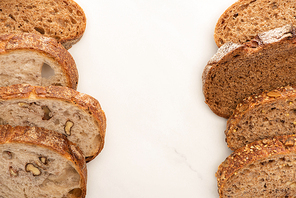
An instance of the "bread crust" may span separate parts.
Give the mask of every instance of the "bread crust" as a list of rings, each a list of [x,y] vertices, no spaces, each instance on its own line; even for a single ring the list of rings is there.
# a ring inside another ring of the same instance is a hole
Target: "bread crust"
[[[67,49],[69,49],[82,38],[86,28],[86,17],[84,12],[82,8],[73,0],[54,0],[38,1],[29,0],[25,1],[16,1],[14,2],[0,1],[0,6],[2,9],[2,16],[4,19],[0,26],[3,26],[0,31],[0,34],[7,33],[17,33],[28,32],[46,36],[47,37],[51,37],[55,39],[60,43]],[[67,31],[64,23],[67,22],[72,23],[72,20],[75,26],[75,31],[69,32],[65,32]],[[63,15],[55,16],[58,12],[54,6],[63,7],[69,16]],[[38,14],[46,13],[45,15],[41,15],[39,19],[32,17],[36,12],[36,10],[34,14],[34,9],[37,9]],[[18,18],[18,12],[23,16],[20,18]],[[44,31],[37,30],[40,26]],[[79,25],[76,20],[79,18]],[[23,10],[22,14],[20,10]],[[46,26],[42,26],[43,23]],[[64,30],[60,30],[61,27]]]
[[[82,193],[81,198],[85,197],[86,193],[87,171],[85,160],[81,151],[78,147],[71,142],[63,135],[56,132],[37,127],[32,127],[22,126],[12,127],[9,125],[0,125],[0,144],[19,143],[23,144],[36,145],[47,148],[47,149],[52,150],[58,153],[73,163],[77,167],[75,167],[80,176],[80,181]]]
[[[260,94],[256,95],[249,96],[249,97],[244,99],[241,103],[239,103],[237,107],[234,111],[232,115],[228,120],[227,122],[227,126],[225,131],[226,139],[227,144],[230,149],[234,150],[237,147],[230,141],[229,137],[231,133],[235,133],[236,132],[235,128],[240,121],[244,116],[246,114],[253,109],[265,104],[272,103],[278,100],[293,100],[293,98],[296,98],[296,86],[294,85],[288,85],[290,86],[281,87],[276,89],[272,91],[265,91]]]
[[[106,129],[106,116],[99,103],[96,99],[86,94],[80,93],[70,88],[65,87],[53,86],[46,87],[18,84],[19,85],[14,85],[7,87],[0,87],[0,100],[19,99],[23,98],[46,99],[55,99],[64,101],[72,104],[73,105],[78,107],[95,118],[93,119],[96,120],[97,126],[99,130],[99,134],[101,138],[101,143],[99,148],[97,148],[97,152],[92,156],[86,158],[87,163],[88,162],[95,158],[101,151],[103,149]]]
[[[73,37],[63,38],[57,41],[60,42],[67,50],[69,49],[75,44],[80,41],[85,31],[86,27],[86,17],[84,12],[82,8],[73,0],[68,0],[69,3],[73,5],[76,9],[80,11],[80,12],[83,17],[83,23],[80,24],[82,28],[81,27],[80,31],[77,31],[76,36]]]
[[[269,139],[259,140],[261,141],[256,141],[238,149],[234,152],[220,165],[216,174],[218,185],[218,191],[221,198],[223,195],[223,189],[228,180],[233,176],[236,175],[239,170],[247,165],[251,164],[256,161],[272,156],[279,155],[283,155],[292,153],[296,154],[296,144],[295,146],[296,139],[296,135],[284,135],[282,136],[277,136]]]
[[[245,18],[252,18],[253,23],[258,23],[258,17],[253,15],[248,16],[247,14],[243,13],[243,10],[247,8],[251,4],[256,2],[258,4],[258,9],[260,8],[264,10],[266,15],[270,14],[273,18],[266,16],[267,19],[260,19],[260,21],[266,21],[266,24],[262,25],[254,30],[255,34],[251,34],[249,30],[248,33],[250,35],[245,35],[238,30],[237,29],[238,35],[232,36],[225,36],[224,40],[224,44],[228,42],[244,43],[245,42],[253,38],[247,39],[248,38],[254,36],[255,38],[257,34],[276,28],[278,28],[287,24],[291,24],[295,25],[296,23],[295,18],[288,17],[286,11],[290,14],[296,11],[295,8],[290,4],[294,3],[294,7],[296,4],[292,1],[285,1],[285,3],[279,3],[283,0],[273,1],[275,2],[269,2],[277,8],[278,4],[282,5],[281,9],[278,9],[278,12],[275,12],[273,6],[267,5],[265,4],[268,3],[261,0],[239,0],[234,3],[224,11],[222,15],[219,18],[216,24],[214,32],[214,39],[217,46],[220,47],[223,45],[219,40],[220,40],[222,36],[220,32],[228,32],[226,25],[230,20],[230,23],[234,22],[234,25],[230,28],[238,28],[242,29],[242,26],[247,25],[240,21],[235,19],[236,17],[232,18],[231,16],[240,15],[246,15],[242,20]],[[283,22],[277,20],[277,15],[284,15],[288,18]],[[289,9],[285,9],[284,5],[290,8]],[[241,42],[242,39],[244,42]],[[232,38],[232,40],[229,39]]]
[[[215,106],[209,102],[208,95],[206,88],[211,81],[211,77],[215,72],[218,67],[221,66],[220,64],[232,59],[235,55],[239,54],[243,54],[258,53],[266,48],[271,48],[275,45],[278,45],[286,43],[289,45],[294,45],[296,42],[295,26],[294,28],[292,25],[286,25],[286,26],[265,32],[257,35],[257,37],[251,41],[243,44],[228,43],[224,44],[210,60],[204,69],[202,76],[203,89],[203,93],[205,97],[205,102],[210,108],[213,112],[219,116],[226,118],[228,118],[232,115],[226,112],[222,112],[220,108],[213,107]]]
[[[3,54],[11,52],[9,51],[22,50],[28,50],[37,51],[54,60],[60,65],[65,75],[68,82],[67,86],[73,89],[77,90],[78,78],[78,73],[75,62],[73,58],[69,52],[59,43],[54,39],[49,37],[45,37],[37,34],[25,33],[21,33],[17,34],[8,34],[0,35],[0,55]]]

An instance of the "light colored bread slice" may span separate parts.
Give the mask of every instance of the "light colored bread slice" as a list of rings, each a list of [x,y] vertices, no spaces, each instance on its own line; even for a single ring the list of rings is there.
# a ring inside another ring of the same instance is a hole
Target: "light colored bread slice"
[[[14,86],[0,88],[0,124],[8,124],[14,126],[33,126],[42,127],[47,129],[56,131],[67,136],[69,140],[79,146],[86,158],[87,162],[96,157],[102,149],[104,145],[104,140],[106,128],[106,120],[105,115],[98,101],[92,97],[88,95],[80,93],[72,89],[65,87],[59,87],[55,86],[45,87],[26,85],[12,85]]]
[[[1,125],[0,130],[0,197],[7,198],[34,198],[38,197],[57,198],[81,198],[85,197],[86,191],[86,176],[87,176],[85,160],[80,150],[63,135],[55,132],[36,127],[17,127],[13,128],[8,125]]]
[[[228,43],[222,46],[208,63],[204,70],[203,77],[203,92],[205,97],[205,101],[216,115],[218,115],[226,118],[230,117],[239,102],[253,94],[257,94],[266,90],[270,91],[279,87],[285,86],[296,82],[296,41],[295,28],[289,25],[260,34],[256,39],[243,45]]]
[[[22,32],[39,34],[57,39],[58,42],[62,43],[65,48],[68,49],[74,44],[80,40],[86,28],[86,18],[83,10],[77,3],[72,0],[28,0],[24,1],[16,0],[0,0],[0,34],[7,33],[24,33]]]
[[[217,45],[219,47],[228,42],[240,43],[244,43],[251,40],[255,38],[258,33],[261,33],[272,29],[281,27],[285,25],[290,24],[296,25],[296,1],[292,0],[239,0],[231,6],[222,14],[217,23],[215,29],[214,38]]]
[[[233,150],[237,149],[248,143],[258,140],[279,135],[296,134],[296,86],[286,86],[288,87],[279,88],[269,92],[264,92],[258,95],[251,96],[243,100],[237,107],[233,114],[227,122],[227,128],[225,132],[228,146]]]
[[[60,44],[54,39],[35,34],[24,33],[22,34],[8,34],[0,36],[0,87],[16,84],[28,84],[42,86],[56,85],[69,87],[75,89],[77,88],[78,78],[78,73],[75,62],[70,53]]]
[[[221,198],[259,197],[295,197],[296,191],[296,179],[295,175],[296,171],[296,148],[295,144],[296,136],[294,135],[283,136],[278,136],[271,139],[266,139],[254,142],[238,149],[234,152],[220,165],[216,174],[218,185],[218,191]]]

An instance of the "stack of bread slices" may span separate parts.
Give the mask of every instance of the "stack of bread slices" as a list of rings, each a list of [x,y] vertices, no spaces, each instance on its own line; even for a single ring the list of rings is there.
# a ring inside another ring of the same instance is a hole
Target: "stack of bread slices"
[[[76,91],[78,80],[78,72],[73,58],[67,50],[81,38],[85,30],[86,24],[86,18],[84,12],[80,6],[72,0],[0,0],[0,7],[0,198],[34,198],[38,197],[55,198],[82,198],[86,196],[86,163],[92,160],[99,154],[103,147],[106,127],[106,120],[105,115],[98,101],[89,95]]]
[[[216,175],[218,182],[218,190],[220,197],[295,197],[296,191],[296,73],[296,1],[286,0],[239,0],[227,9],[222,15],[217,23],[214,36],[216,43],[219,48],[217,52],[210,60],[204,70],[203,77],[203,89],[205,101],[214,113],[228,119],[225,132],[227,145],[234,151],[219,167]]]

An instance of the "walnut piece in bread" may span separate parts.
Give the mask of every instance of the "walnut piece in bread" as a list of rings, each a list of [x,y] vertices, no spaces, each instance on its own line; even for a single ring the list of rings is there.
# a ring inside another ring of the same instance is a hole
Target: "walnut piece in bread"
[[[104,140],[106,128],[106,120],[105,115],[98,101],[92,97],[88,95],[80,93],[72,89],[65,87],[59,87],[55,86],[45,87],[26,85],[15,85],[8,87],[0,87],[0,124],[8,124],[14,126],[36,126],[45,128],[50,130],[54,130],[66,136],[71,141],[79,146],[86,158],[86,161],[89,161],[96,157],[102,149],[104,145]]]
[[[84,198],[86,193],[86,166],[84,158],[77,158],[74,153],[79,153],[82,155],[81,151],[63,135],[56,132],[36,127],[12,127],[8,125],[0,125],[0,173],[1,177],[0,184],[0,193],[1,197],[18,198],[33,198],[37,197],[58,198],[63,198],[67,197],[76,198]]]

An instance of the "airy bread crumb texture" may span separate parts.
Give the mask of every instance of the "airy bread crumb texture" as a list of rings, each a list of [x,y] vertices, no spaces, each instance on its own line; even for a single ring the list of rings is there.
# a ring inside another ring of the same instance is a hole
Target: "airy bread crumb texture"
[[[238,171],[232,178],[228,180],[224,187],[223,192],[223,196],[219,196],[222,198],[256,197],[294,197],[296,193],[296,181],[295,177],[296,165],[296,154],[279,155],[273,156],[268,158],[264,158],[246,166]]]
[[[293,24],[296,25],[296,1],[292,0],[239,0],[227,9],[221,16],[218,21],[216,25],[214,37],[217,45],[219,47],[228,42],[244,43],[253,39],[259,33],[260,33],[289,24]]]
[[[282,135],[253,142],[242,147],[236,150],[220,165],[216,174],[219,194],[221,198],[255,197],[295,197],[296,189],[296,179],[295,175],[296,169],[296,139],[295,135]]]
[[[23,32],[36,33],[55,38],[64,45],[65,48],[69,48],[80,39],[84,32],[86,24],[86,18],[84,13],[78,4],[71,0],[28,0],[24,1],[18,0],[2,0],[0,3],[0,34],[7,33],[16,33]]]
[[[28,84],[40,86],[49,86],[51,85],[68,86],[68,81],[65,75],[62,67],[56,61],[40,52],[31,50],[14,50],[0,55],[0,86],[2,87],[9,86],[15,84]]]
[[[248,143],[258,140],[279,135],[290,134],[296,134],[296,87],[288,86],[286,87],[277,89],[270,92],[265,92],[261,94],[249,97],[239,104],[233,115],[230,118],[227,123],[227,128],[225,132],[226,136],[226,140],[229,147],[234,150],[239,148]]]

